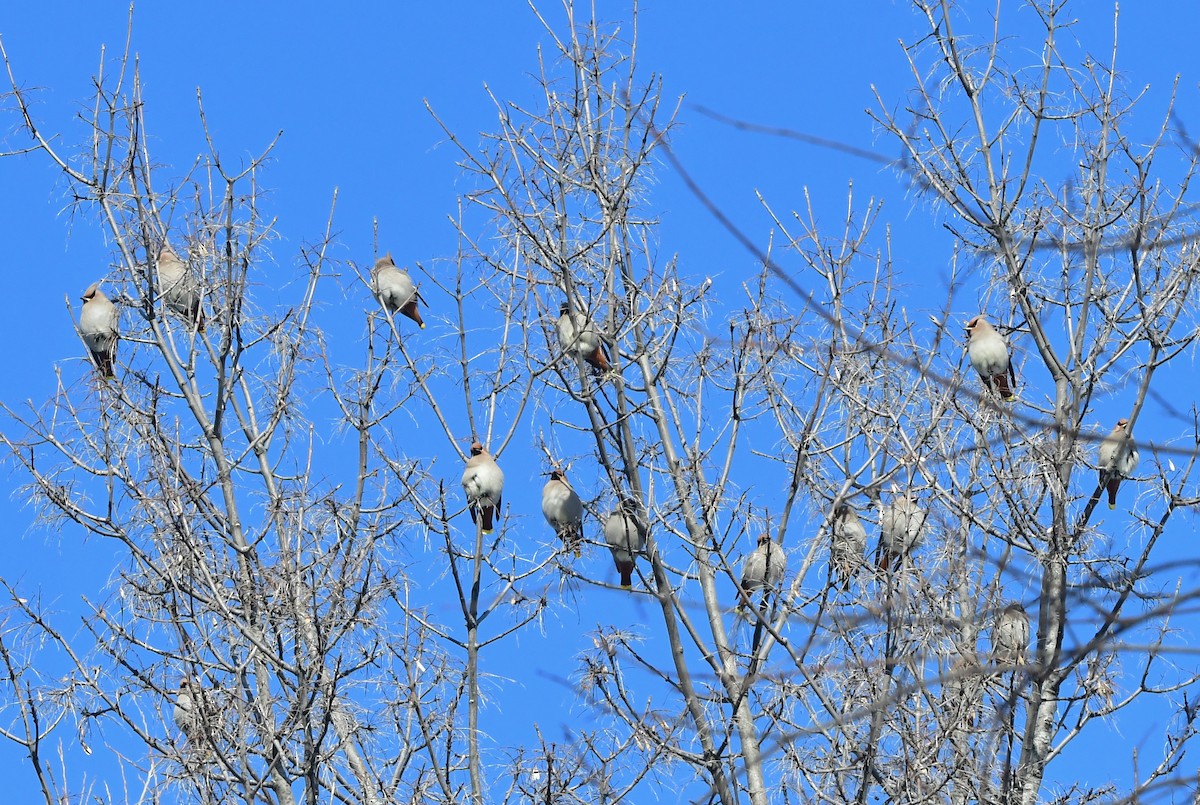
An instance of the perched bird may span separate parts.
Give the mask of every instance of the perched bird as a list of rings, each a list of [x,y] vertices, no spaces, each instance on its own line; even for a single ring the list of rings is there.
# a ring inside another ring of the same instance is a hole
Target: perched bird
[[[1018,603],[1010,603],[998,614],[991,636],[993,658],[1000,664],[1019,665],[1024,663],[1030,637],[1030,621],[1022,605]]]
[[[560,310],[560,315],[556,325],[560,346],[566,354],[579,356],[597,370],[608,371],[611,367],[601,339],[594,326],[583,313],[571,313],[569,303],[563,303]]]
[[[634,502],[626,499],[621,501],[607,519],[604,529],[605,539],[612,553],[615,566],[620,576],[620,586],[625,589],[631,589],[636,555],[644,551],[646,542],[646,528],[636,510]]]
[[[583,510],[581,499],[568,482],[564,471],[556,467],[549,474],[549,479],[543,488],[542,509],[545,518],[562,540],[566,548],[573,549],[576,557],[581,555],[580,543],[582,536],[581,526]]]
[[[84,303],[81,310],[79,324],[81,336],[89,350],[91,359],[103,377],[110,378],[114,376],[113,370],[118,336],[118,313],[116,308],[104,293],[99,289],[100,283],[96,282],[87,288],[81,298]]]
[[[1139,462],[1139,454],[1128,432],[1129,420],[1121,417],[1107,437],[1101,443],[1098,450],[1100,483],[1106,483],[1108,494],[1108,505],[1110,509],[1116,509],[1116,496],[1121,480],[1130,476]]]
[[[842,502],[835,510],[832,531],[830,561],[835,579],[842,581],[842,590],[849,587],[851,579],[863,562],[866,551],[867,535],[854,507]]]
[[[372,291],[389,313],[399,312],[416,322],[422,330],[425,326],[418,308],[418,302],[422,300],[411,278],[407,272],[396,267],[390,252],[377,260],[372,270]]]
[[[173,715],[176,726],[182,732],[188,743],[194,749],[207,748],[205,739],[206,731],[205,722],[208,721],[208,730],[212,729],[213,706],[211,701],[203,702],[199,688],[194,686],[189,678],[185,677],[180,681],[175,700]]]
[[[887,572],[896,569],[918,543],[926,518],[926,512],[919,507],[915,495],[897,495],[898,489],[893,485],[894,498],[890,504],[881,507],[880,532],[880,539],[876,554],[876,564]]]
[[[969,729],[975,725],[979,717],[985,688],[982,667],[974,650],[965,646],[961,651],[955,653],[942,687],[941,711],[948,717],[948,721],[956,730]]]
[[[740,584],[741,592],[739,596],[738,609],[743,610],[746,602],[754,592],[760,590],[775,591],[782,581],[786,571],[787,555],[782,546],[774,542],[769,533],[763,533],[758,537],[756,548],[745,558]]]
[[[159,251],[156,262],[159,288],[162,297],[168,306],[200,331],[204,332],[204,322],[200,289],[199,284],[186,265],[165,241]]]
[[[1004,401],[1014,400],[1015,374],[1005,342],[983,315],[977,315],[967,322],[966,331],[969,337],[968,348],[968,355],[972,365],[981,377],[985,386],[997,392]]]
[[[469,457],[461,482],[466,494],[468,506],[473,523],[477,522],[477,513],[482,523],[482,534],[488,534],[493,531],[494,517],[497,510],[501,508],[504,474],[490,454],[480,442],[476,441],[471,445]]]

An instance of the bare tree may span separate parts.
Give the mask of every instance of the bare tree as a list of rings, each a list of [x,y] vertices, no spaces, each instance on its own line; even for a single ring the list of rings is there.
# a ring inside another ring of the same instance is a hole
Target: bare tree
[[[1174,132],[1171,111],[1147,146],[1126,135],[1136,106],[1116,76],[1116,48],[1103,61],[1064,42],[1058,4],[1034,2],[1041,47],[1016,46],[1003,19],[971,31],[955,4],[914,2],[928,33],[907,49],[915,87],[901,110],[881,96],[873,119],[899,151],[898,174],[955,236],[945,297],[916,299],[893,263],[880,205],[849,197],[843,221],[827,231],[811,208],[785,217],[764,204],[773,230],[764,248],[738,230],[759,268],[736,301],[718,296],[712,281],[661,252],[651,187],[676,135],[661,79],[639,67],[635,7],[626,26],[580,17],[570,1],[539,62],[536,102],[494,101],[500,124],[478,147],[442,122],[471,186],[456,214],[458,248],[432,266],[408,265],[399,301],[366,266],[331,260],[334,225],[301,252],[302,280],[279,288],[266,273],[273,234],[260,189],[263,155],[234,171],[213,144],[183,180],[164,185],[148,151],[139,78],[129,59],[98,79],[88,163],[68,161],[35,119],[15,77],[11,97],[37,152],[60,168],[79,207],[98,212],[115,254],[107,283],[122,314],[113,378],[84,363],[60,373],[60,392],[43,406],[8,408],[3,437],[47,523],[70,523],[123,549],[109,599],[91,603],[82,641],[12,583],[1,653],[7,738],[31,758],[47,804],[94,790],[95,781],[72,782],[46,758],[51,736],[99,734],[140,786],[106,801],[614,802],[649,796],[711,802],[1037,802],[1077,736],[1153,699],[1172,712],[1159,756],[1141,759],[1131,787],[1058,791],[1060,799],[1135,798],[1183,784],[1182,757],[1194,732],[1197,675],[1169,661],[1188,599],[1161,547],[1179,508],[1195,506],[1196,408],[1169,433],[1137,428],[1174,361],[1195,353],[1198,260],[1189,190],[1198,150]],[[506,686],[488,679],[486,658],[532,628],[564,628],[549,617],[564,599],[626,585],[596,571],[606,550],[653,622],[632,627],[600,612],[571,672],[580,720],[567,734],[509,746],[482,705]],[[588,489],[580,535],[513,510],[511,492],[458,481],[470,456],[490,454],[502,470],[523,455]],[[336,363],[319,324],[323,292],[362,298],[367,330],[355,363]],[[1006,341],[1012,375],[982,380],[966,359],[966,333],[983,313]],[[309,407],[318,398],[336,409],[340,434],[325,447]],[[1120,480],[1117,514],[1097,507],[1105,489]],[[65,672],[47,671],[38,644],[67,659]],[[413,595],[413,567],[440,603]],[[419,349],[411,308],[429,306]],[[164,266],[166,244],[186,267]]]

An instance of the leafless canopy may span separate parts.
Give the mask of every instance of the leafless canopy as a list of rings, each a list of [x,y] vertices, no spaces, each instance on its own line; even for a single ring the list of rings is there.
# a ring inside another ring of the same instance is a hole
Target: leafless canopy
[[[299,276],[271,271],[272,217],[261,187],[268,147],[242,168],[223,163],[199,107],[207,153],[170,183],[150,155],[140,77],[129,54],[97,79],[86,159],[69,158],[38,118],[5,52],[16,111],[37,155],[60,169],[76,206],[106,231],[114,262],[103,282],[120,311],[120,344],[111,379],[84,360],[56,367],[59,391],[45,403],[6,407],[1,439],[46,527],[116,545],[122,558],[103,599],[88,602],[81,635],[12,579],[0,629],[0,734],[29,759],[47,805],[63,802],[722,802],[1032,802],[1182,796],[1184,754],[1195,732],[1197,674],[1173,655],[1187,646],[1188,589],[1167,546],[1181,509],[1195,506],[1200,413],[1191,399],[1169,411],[1156,402],[1179,364],[1194,359],[1200,264],[1191,188],[1200,152],[1176,134],[1168,108],[1153,138],[1127,135],[1142,110],[1116,72],[1117,49],[1098,59],[1071,41],[1059,2],[1032,2],[1039,29],[1009,30],[1005,9],[913,0],[927,33],[906,47],[913,87],[905,99],[879,97],[873,114],[904,192],[953,234],[948,289],[936,310],[894,268],[880,205],[849,197],[843,221],[826,230],[806,198],[763,200],[771,234],[735,229],[757,273],[733,292],[668,256],[654,217],[653,171],[683,166],[671,150],[677,109],[638,61],[636,7],[622,24],[586,17],[568,0],[536,65],[537,101],[523,105],[493,96],[500,123],[479,145],[440,120],[469,186],[456,213],[458,246],[426,267],[392,244],[346,264],[331,259],[335,225],[299,252]],[[513,744],[503,728],[519,717],[500,649],[541,630],[568,647],[547,675],[571,681],[575,724]],[[1066,787],[1054,770],[1083,732],[1105,731],[1130,706],[1155,715],[1161,738],[1120,785]],[[521,489],[550,468],[563,468],[584,503],[582,539],[559,539]],[[1005,402],[966,362],[964,325],[983,313],[1005,340],[1014,365],[1016,400]],[[508,478],[493,534],[472,523],[457,479],[477,440]],[[389,248],[406,271],[402,288],[409,319],[382,301],[371,267]],[[158,264],[165,243],[180,256],[200,306],[168,296]],[[1120,418],[1141,462],[1098,462],[1097,447]],[[774,563],[738,586],[755,546],[788,560],[781,582]],[[120,774],[79,776],[80,751],[108,753]],[[631,592],[620,592],[608,551],[621,567],[632,559]],[[1120,477],[1118,512],[1098,507],[1104,487]],[[604,524],[615,511],[625,543],[605,543]],[[587,634],[560,612],[588,607]],[[625,601],[650,620],[631,624]]]

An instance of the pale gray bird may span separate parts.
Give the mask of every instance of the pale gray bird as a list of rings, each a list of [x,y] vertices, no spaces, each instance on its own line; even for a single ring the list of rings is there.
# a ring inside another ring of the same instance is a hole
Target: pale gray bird
[[[867,540],[866,532],[854,508],[848,504],[842,502],[836,509],[833,523],[830,560],[835,580],[841,581],[843,589],[847,589],[853,576],[863,563],[866,552]]]
[[[997,663],[1008,665],[1024,664],[1030,637],[1030,621],[1022,605],[1018,603],[1009,603],[998,615],[992,631],[991,640],[993,657]]]
[[[644,552],[646,543],[646,528],[637,513],[637,508],[633,501],[623,499],[606,520],[604,531],[605,539],[611,551],[616,569],[620,575],[620,586],[625,589],[631,589],[633,572],[637,554]]]
[[[186,677],[180,681],[175,699],[173,712],[174,722],[192,748],[207,755],[206,720],[208,732],[214,728],[213,720],[214,712],[213,703],[202,701],[202,692]]]
[[[985,386],[995,391],[1005,403],[1014,399],[1015,372],[1011,362],[1008,348],[1004,340],[983,315],[978,315],[967,321],[966,330],[969,337],[968,346],[968,354],[971,364],[981,377]]]
[[[881,507],[880,530],[880,540],[876,554],[876,564],[887,572],[896,569],[915,547],[919,541],[926,518],[926,512],[919,507],[916,497],[910,494],[899,495],[897,487],[892,485],[893,498],[891,503]]]
[[[81,310],[79,323],[80,333],[90,353],[91,359],[104,378],[114,377],[113,369],[118,338],[118,313],[116,307],[100,289],[100,282],[96,282],[87,288],[81,298],[84,303]]]
[[[377,260],[372,270],[372,291],[390,313],[399,312],[414,321],[423,329],[425,326],[418,308],[418,302],[422,300],[409,274],[405,271],[396,267],[391,255],[388,253]]]
[[[765,532],[758,537],[756,547],[745,559],[740,583],[741,593],[738,603],[738,610],[744,609],[746,601],[756,592],[760,590],[773,591],[777,590],[782,581],[786,571],[787,559],[786,551],[772,539],[770,534]]]
[[[495,514],[502,505],[502,495],[504,480],[504,474],[489,452],[476,440],[471,446],[469,457],[461,482],[465,492],[468,506],[473,523],[482,522],[482,534],[492,534]]]
[[[560,346],[566,354],[579,356],[597,370],[606,371],[611,367],[601,339],[592,322],[581,312],[571,314],[569,303],[563,303],[556,326]]]
[[[1117,491],[1122,479],[1130,476],[1138,464],[1139,454],[1128,430],[1129,422],[1128,418],[1121,418],[1110,433],[1101,443],[1098,450],[1099,470],[1100,483],[1106,483],[1108,495],[1108,507],[1115,510]]]
[[[565,547],[573,550],[576,557],[581,555],[580,543],[582,536],[581,526],[583,511],[583,506],[580,498],[568,481],[564,471],[556,467],[549,474],[549,479],[543,488],[542,503],[542,510],[546,519],[563,541]]]
[[[164,242],[157,255],[158,286],[162,297],[168,306],[200,331],[204,332],[204,321],[199,283],[189,270],[186,263],[178,256],[168,243]]]

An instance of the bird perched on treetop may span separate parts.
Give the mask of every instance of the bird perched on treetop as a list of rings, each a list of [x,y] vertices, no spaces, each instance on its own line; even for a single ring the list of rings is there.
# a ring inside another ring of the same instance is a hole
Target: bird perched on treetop
[[[926,518],[926,513],[919,506],[915,496],[909,494],[899,495],[897,487],[893,485],[892,489],[894,497],[891,503],[881,507],[880,530],[880,541],[877,549],[876,564],[887,572],[896,569],[918,543]]]
[[[633,572],[637,554],[644,552],[646,544],[646,528],[638,514],[636,506],[632,500],[623,499],[608,517],[604,529],[605,540],[611,551],[616,569],[620,575],[620,586],[625,589],[631,589]]]
[[[601,339],[594,326],[584,313],[579,312],[571,314],[569,303],[563,303],[560,309],[560,315],[556,325],[560,346],[566,354],[582,357],[588,364],[600,371],[608,371],[611,367]]]
[[[865,530],[854,508],[843,501],[835,510],[832,531],[830,562],[835,580],[841,581],[843,589],[847,589],[853,576],[863,562],[866,551],[867,538]]]
[[[972,365],[982,378],[984,385],[998,393],[1003,401],[1014,400],[1015,374],[1005,341],[983,315],[978,315],[967,321],[966,330],[969,337],[968,348],[968,355]]]
[[[1030,621],[1022,605],[1018,603],[1010,603],[998,614],[991,636],[993,657],[999,664],[1018,665],[1024,664],[1030,637]]]
[[[372,290],[388,312],[393,313],[398,311],[417,323],[422,330],[425,326],[418,308],[418,301],[422,301],[412,279],[407,272],[396,267],[391,255],[388,253],[377,260],[372,270]]]
[[[81,310],[79,323],[80,333],[90,353],[91,359],[104,378],[114,377],[113,369],[118,338],[118,313],[116,307],[100,289],[100,282],[96,282],[87,288],[81,298],[84,303]]]
[[[504,474],[490,454],[480,442],[476,441],[471,445],[470,454],[461,482],[466,494],[468,506],[473,523],[482,522],[482,534],[490,534],[493,530],[495,512],[502,506],[502,495],[504,480]]]
[[[744,610],[746,602],[754,592],[761,590],[774,591],[780,585],[786,572],[787,556],[782,546],[774,542],[769,533],[765,532],[758,537],[756,547],[745,559],[740,584],[741,591],[737,607],[739,611]]]
[[[167,242],[164,242],[159,251],[156,262],[159,292],[168,306],[201,332],[205,331],[200,289],[197,281],[184,263]]]
[[[1139,454],[1128,431],[1130,421],[1126,418],[1121,418],[1107,437],[1101,442],[1098,451],[1100,483],[1106,483],[1108,494],[1108,505],[1110,509],[1115,509],[1118,488],[1122,479],[1129,477],[1138,464]]]
[[[549,472],[549,479],[543,489],[542,510],[548,522],[563,541],[565,548],[573,549],[576,557],[581,556],[580,543],[582,536],[581,526],[583,510],[581,499],[569,483],[563,470],[556,467]]]

